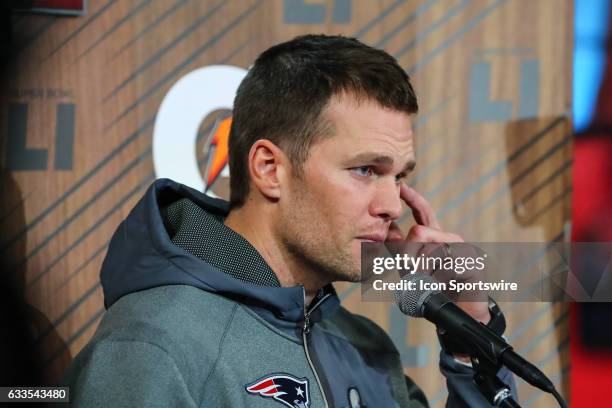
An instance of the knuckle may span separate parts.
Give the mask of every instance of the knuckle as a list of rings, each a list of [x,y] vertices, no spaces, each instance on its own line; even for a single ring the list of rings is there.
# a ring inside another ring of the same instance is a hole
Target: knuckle
[[[422,238],[426,236],[427,230],[427,229],[425,226],[421,225],[416,225],[411,228],[411,232],[413,235],[414,236],[418,238]]]
[[[453,240],[453,242],[464,242],[463,238],[459,235],[454,233],[451,233],[451,236]]]

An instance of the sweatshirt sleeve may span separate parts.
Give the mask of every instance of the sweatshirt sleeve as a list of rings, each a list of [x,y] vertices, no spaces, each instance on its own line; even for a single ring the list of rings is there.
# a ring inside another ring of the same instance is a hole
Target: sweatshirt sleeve
[[[410,407],[429,408],[429,404],[427,399],[425,395],[421,389],[407,376],[405,376],[406,385],[408,390],[409,400],[411,404]]]
[[[448,391],[448,399],[446,405],[447,408],[469,408],[492,407],[481,393],[477,386],[473,381],[474,369],[469,366],[456,361],[451,354],[441,351],[440,358],[440,370],[446,379]],[[498,376],[504,383],[508,385],[512,393],[513,398],[518,401],[516,386],[513,375],[506,367],[502,367],[502,369],[498,372]]]
[[[76,358],[71,369],[63,381],[70,389],[70,406],[79,408],[94,407],[132,407],[136,406],[159,407],[196,407],[197,405],[191,395],[176,364],[169,354],[157,345],[148,342],[124,340],[103,340],[85,349]]]

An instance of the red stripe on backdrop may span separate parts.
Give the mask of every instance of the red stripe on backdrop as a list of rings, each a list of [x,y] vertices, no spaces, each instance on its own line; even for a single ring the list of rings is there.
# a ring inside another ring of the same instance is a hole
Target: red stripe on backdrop
[[[577,138],[574,145],[574,161],[573,178],[574,190],[572,212],[572,241],[612,241],[612,163],[612,133],[597,135],[582,135]],[[581,304],[572,304],[570,309],[571,407],[598,407],[611,406],[608,393],[612,380],[612,343],[607,350],[593,350],[586,347],[581,338],[582,329],[580,320]]]
[[[37,0],[33,2],[32,7],[37,8],[75,10],[82,11],[84,4],[84,0]]]

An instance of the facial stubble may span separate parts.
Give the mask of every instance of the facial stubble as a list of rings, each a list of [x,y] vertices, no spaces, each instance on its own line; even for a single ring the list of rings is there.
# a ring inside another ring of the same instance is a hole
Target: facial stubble
[[[303,265],[305,270],[316,275],[316,279],[326,282],[342,281],[355,282],[361,281],[361,274],[350,249],[353,241],[338,241],[328,218],[322,209],[316,205],[317,200],[308,189],[305,181],[298,178],[292,184],[290,202],[280,220],[280,234],[282,242],[287,251],[294,259],[298,265]]]

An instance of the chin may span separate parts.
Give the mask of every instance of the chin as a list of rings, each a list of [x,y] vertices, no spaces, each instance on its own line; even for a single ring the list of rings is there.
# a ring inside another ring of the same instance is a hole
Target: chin
[[[354,269],[350,271],[345,271],[342,275],[343,279],[341,280],[348,282],[362,282],[363,280],[361,275],[361,271],[359,267],[359,264],[356,264]]]
[[[353,269],[347,269],[346,267],[342,267],[340,270],[337,266],[335,270],[336,271],[332,271],[333,281],[340,282],[353,282],[353,283],[362,281],[361,276],[360,270],[355,268]]]
[[[345,274],[341,274],[333,281],[340,282],[344,282],[357,283],[362,282],[361,276],[359,275]]]

